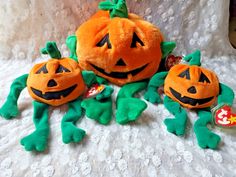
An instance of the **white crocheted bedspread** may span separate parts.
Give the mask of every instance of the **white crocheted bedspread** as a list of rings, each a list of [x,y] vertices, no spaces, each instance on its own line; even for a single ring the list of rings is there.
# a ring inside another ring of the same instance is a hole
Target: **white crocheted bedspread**
[[[122,126],[117,124],[114,120],[107,126],[101,125],[83,116],[77,125],[88,133],[82,143],[66,145],[62,143],[60,124],[61,120],[67,109],[65,106],[50,109],[50,124],[51,132],[48,151],[41,153],[26,152],[20,144],[19,140],[34,130],[34,126],[31,118],[33,113],[32,100],[25,89],[19,100],[20,116],[13,120],[7,120],[0,118],[0,177],[59,177],[63,176],[74,177],[88,176],[95,177],[117,177],[121,176],[130,177],[153,177],[157,176],[180,177],[236,177],[236,129],[225,129],[212,126],[212,130],[221,136],[222,140],[218,150],[204,150],[198,147],[195,135],[193,131],[193,125],[197,117],[196,112],[188,112],[189,120],[185,137],[178,137],[167,132],[163,120],[171,115],[162,104],[156,105],[148,103],[148,107],[137,122]],[[64,43],[66,36],[73,33],[77,27],[97,10],[98,0],[40,0],[8,0],[0,2],[0,105],[2,105],[7,95],[13,79],[28,72],[35,63],[46,60],[39,53],[39,49],[49,40],[57,41],[64,56],[68,56],[68,52]],[[229,0],[174,0],[127,0],[130,11],[138,14],[154,24],[158,25],[168,40],[173,40],[177,42],[176,54],[184,55],[198,49],[202,49],[202,65],[213,70],[218,74],[220,81],[231,87],[236,94],[236,52],[230,45],[228,39],[228,16]],[[113,101],[120,87],[114,86],[115,92]],[[143,92],[137,96],[143,99]],[[233,108],[236,110],[235,100]]]

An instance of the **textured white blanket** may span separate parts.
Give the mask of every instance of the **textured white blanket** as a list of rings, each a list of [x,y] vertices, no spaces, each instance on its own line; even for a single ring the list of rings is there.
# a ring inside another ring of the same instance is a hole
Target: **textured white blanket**
[[[32,100],[25,89],[19,100],[21,115],[16,119],[9,121],[0,118],[0,176],[28,177],[37,176],[50,177],[71,176],[69,177],[86,176],[98,177],[135,176],[151,177],[162,176],[177,177],[181,176],[226,177],[232,177],[236,176],[235,166],[236,162],[236,129],[211,128],[222,137],[222,142],[218,151],[200,149],[197,144],[196,138],[193,132],[193,124],[197,117],[195,112],[188,112],[189,120],[186,137],[177,137],[167,132],[163,122],[166,117],[171,116],[161,103],[157,106],[148,103],[148,107],[137,122],[123,126],[116,124],[114,120],[106,127],[84,117],[78,122],[78,126],[86,130],[88,135],[81,144],[64,145],[61,140],[60,123],[62,117],[67,110],[66,106],[50,109],[50,120],[51,134],[49,144],[49,151],[42,154],[26,152],[19,143],[20,139],[35,129],[31,118],[33,112],[31,104]],[[35,0],[7,0],[0,3],[0,63],[1,67],[0,78],[0,105],[2,105],[8,93],[10,85],[15,77],[29,72],[33,64],[46,59],[39,56],[39,48],[43,46],[48,39],[57,41],[64,55],[68,55],[64,42],[67,35],[73,33],[77,27],[97,10],[98,0],[43,0],[39,1]],[[230,86],[236,94],[236,52],[230,45],[228,39],[228,14],[229,0],[201,0],[197,1],[189,0],[127,0],[130,10],[140,15],[159,26],[165,35],[167,40],[176,40],[178,47],[175,54],[186,54],[200,48],[203,52],[202,66],[212,69],[218,74],[220,81]],[[114,86],[115,90],[114,99],[119,88]]]

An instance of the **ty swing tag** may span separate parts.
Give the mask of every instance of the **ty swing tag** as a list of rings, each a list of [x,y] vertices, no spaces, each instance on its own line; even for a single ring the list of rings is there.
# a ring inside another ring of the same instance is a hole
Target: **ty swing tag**
[[[105,88],[105,86],[103,85],[95,84],[93,85],[89,88],[87,90],[84,95],[84,97],[85,99],[90,98],[94,98],[95,97],[102,92]]]
[[[180,63],[181,63],[181,62],[183,58],[182,56],[168,55],[166,58],[165,63],[165,67],[167,71],[168,71],[174,66]]]
[[[230,106],[226,104],[222,104],[217,106],[212,109],[213,117],[215,125],[222,127],[228,127],[228,128],[232,127],[236,127],[236,114],[232,112],[232,110],[231,106]]]

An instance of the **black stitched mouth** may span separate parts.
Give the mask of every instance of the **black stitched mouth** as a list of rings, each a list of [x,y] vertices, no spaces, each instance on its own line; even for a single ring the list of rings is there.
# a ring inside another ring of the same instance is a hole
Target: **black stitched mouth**
[[[185,104],[190,104],[188,105],[196,106],[197,104],[201,105],[206,103],[212,100],[214,97],[212,97],[201,99],[194,99],[189,97],[183,96],[185,97],[181,97],[181,94],[176,91],[172,88],[170,86],[170,90],[173,96],[174,96],[181,102]]]
[[[44,94],[42,94],[42,91],[35,89],[31,87],[31,89],[36,96],[37,94],[37,96],[42,98],[46,100],[61,99],[61,97],[65,97],[69,95],[77,86],[77,85],[78,84],[74,85],[64,90],[60,91],[51,92],[47,92]]]
[[[137,75],[139,73],[143,70],[149,65],[147,64],[141,67],[131,71],[127,72],[115,72],[107,73],[103,70],[105,69],[100,68],[97,66],[93,64],[91,64],[91,66],[98,71],[103,74],[110,77],[120,79],[127,79],[129,74],[131,74],[133,76]]]

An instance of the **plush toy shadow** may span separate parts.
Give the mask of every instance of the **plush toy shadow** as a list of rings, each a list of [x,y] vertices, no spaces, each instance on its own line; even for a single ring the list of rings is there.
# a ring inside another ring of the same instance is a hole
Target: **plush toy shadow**
[[[193,109],[197,111],[199,118],[194,125],[194,131],[196,135],[198,142],[199,146],[203,148],[207,148],[216,149],[220,141],[220,137],[212,132],[207,128],[207,124],[212,123],[212,116],[210,107],[218,100],[218,104],[227,104],[232,106],[234,98],[234,94],[232,90],[227,86],[219,82],[219,81],[215,73],[211,71],[199,66],[201,65],[200,60],[200,51],[197,51],[189,55],[184,58],[185,61],[189,62],[190,65],[182,64],[178,64],[171,68],[169,72],[164,72],[158,73],[152,77],[148,85],[148,89],[145,95],[145,99],[153,103],[161,103],[160,95],[157,93],[157,89],[164,84],[164,92],[166,96],[164,98],[164,104],[167,110],[174,115],[174,119],[168,118],[164,121],[168,131],[177,135],[183,135],[185,132],[187,118],[187,114],[184,108]]]
[[[11,86],[10,92],[5,103],[0,109],[0,115],[8,120],[19,115],[19,111],[17,105],[17,101],[22,90],[27,87],[29,93],[34,100],[33,105],[34,110],[33,117],[33,121],[35,125],[35,131],[21,140],[21,143],[27,151],[44,151],[47,147],[49,133],[48,114],[48,110],[49,106],[59,106],[63,104],[68,104],[68,110],[61,122],[62,139],[64,143],[80,142],[86,134],[84,130],[76,127],[76,123],[82,114],[81,102],[86,88],[97,82],[96,79],[96,75],[90,71],[81,71],[81,70],[77,62],[69,58],[62,58],[55,42],[48,42],[42,52],[44,54],[49,54],[52,59],[34,66],[29,74],[23,75],[14,80]],[[111,87],[106,87],[103,92],[97,95],[95,99],[102,100],[110,97],[113,91]],[[99,104],[93,109],[96,110],[103,111],[105,115],[106,111]]]
[[[134,95],[147,87],[147,80],[151,77],[158,71],[161,59],[166,57],[174,49],[176,45],[174,42],[164,42],[164,38],[160,31],[157,27],[138,16],[128,12],[125,0],[112,0],[99,3],[99,11],[77,29],[75,36],[69,36],[67,39],[67,45],[71,52],[71,57],[79,61],[79,65],[84,69],[93,71],[99,76],[106,79],[110,82],[114,84],[122,87],[119,92],[116,101],[116,121],[120,124],[125,124],[131,121],[138,119],[147,106],[146,103],[138,98]],[[105,102],[101,102],[97,100],[87,100],[83,101],[82,106],[86,111],[86,115],[93,118],[102,124],[107,124],[110,122],[112,115],[112,111],[101,119],[100,116],[93,115],[93,106],[100,104],[108,107],[106,108],[112,110],[112,100],[110,99]]]

